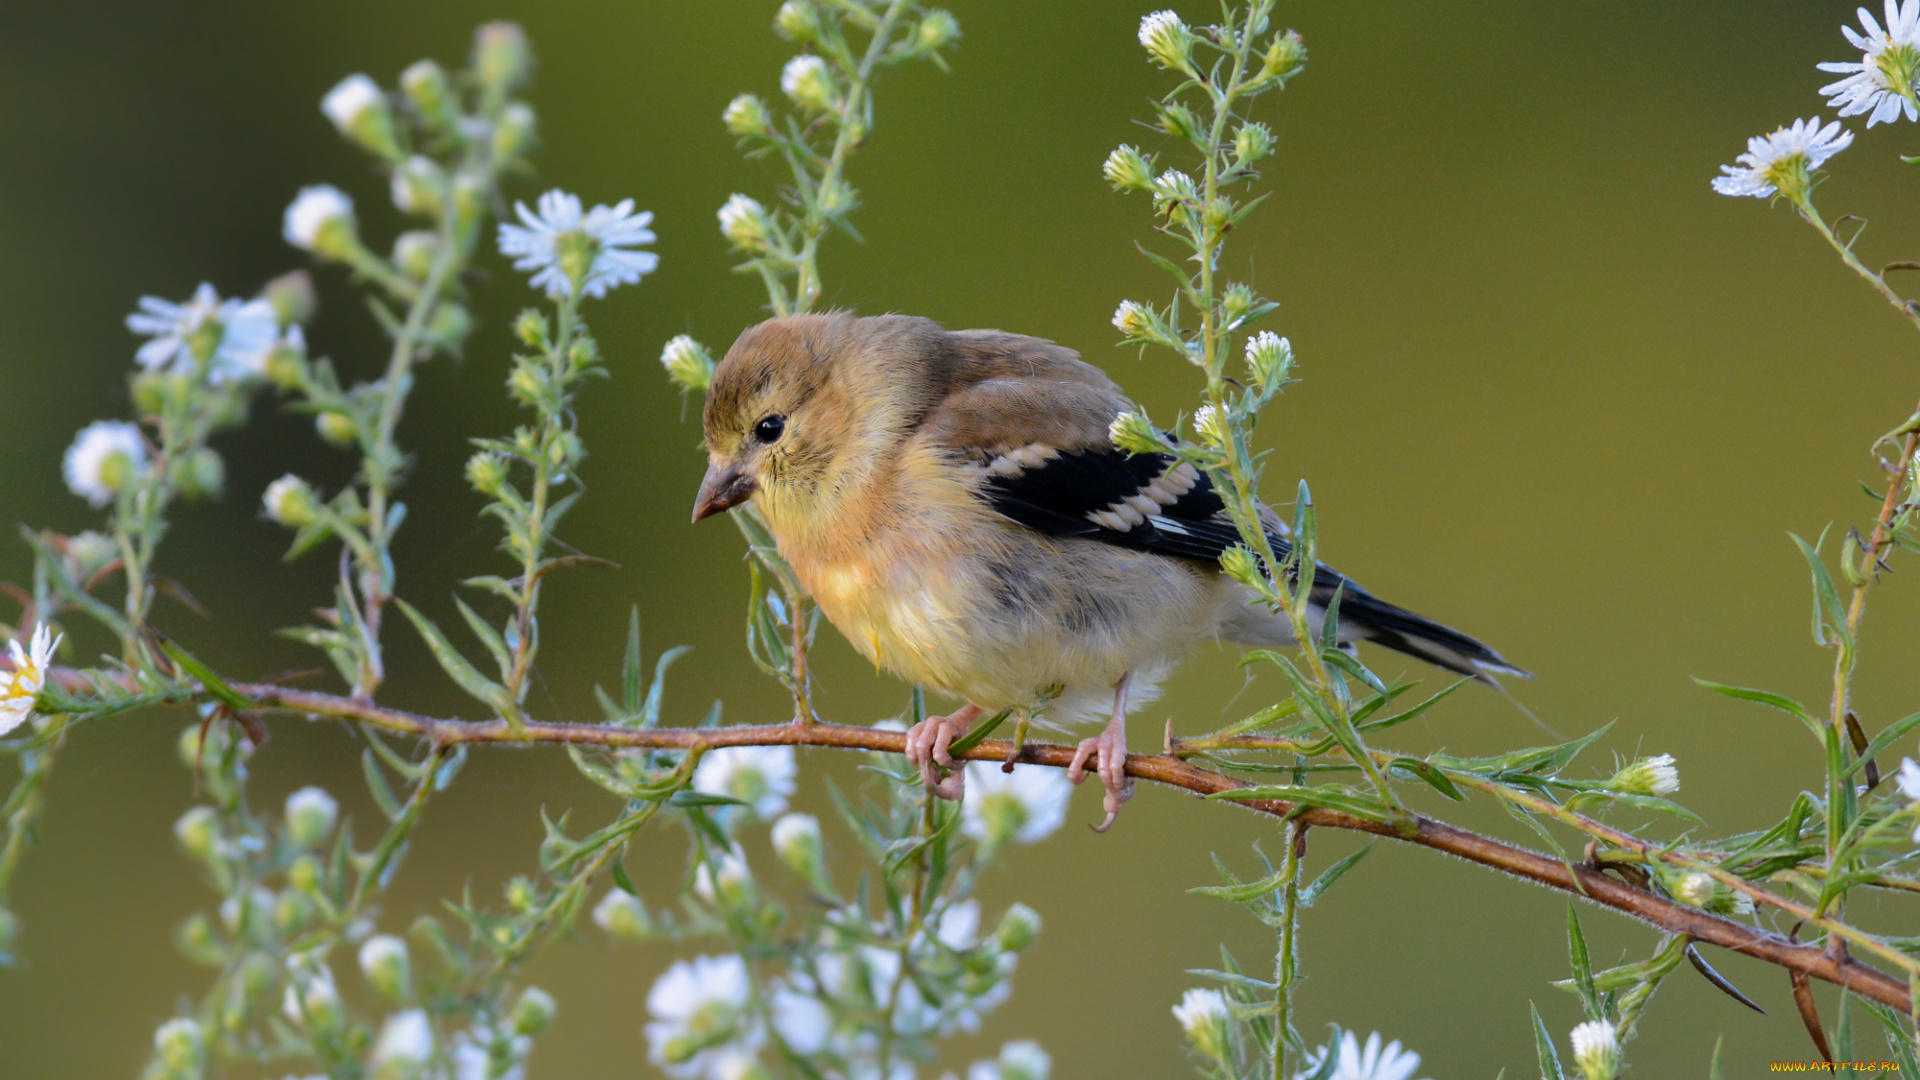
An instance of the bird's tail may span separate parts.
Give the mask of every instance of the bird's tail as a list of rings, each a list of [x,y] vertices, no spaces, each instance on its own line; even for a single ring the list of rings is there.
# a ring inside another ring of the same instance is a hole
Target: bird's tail
[[[1493,683],[1496,673],[1531,678],[1531,674],[1505,660],[1498,652],[1474,638],[1379,599],[1349,583],[1338,605],[1342,639],[1366,640],[1484,682]]]

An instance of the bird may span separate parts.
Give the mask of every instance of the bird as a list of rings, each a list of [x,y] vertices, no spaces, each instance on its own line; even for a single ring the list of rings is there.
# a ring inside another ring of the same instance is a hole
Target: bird
[[[935,795],[961,798],[965,779],[948,750],[981,716],[1046,702],[1034,723],[1056,729],[1105,717],[1104,728],[1076,745],[1067,778],[1078,785],[1091,762],[1104,787],[1102,832],[1111,827],[1133,790],[1125,774],[1127,713],[1155,699],[1161,682],[1194,644],[1210,639],[1263,648],[1296,644],[1292,623],[1222,572],[1219,558],[1242,540],[1206,473],[1170,454],[1128,453],[1112,445],[1109,425],[1133,403],[1103,371],[1052,341],[994,329],[946,330],[932,319],[898,314],[863,317],[841,311],[774,317],[744,330],[713,370],[701,420],[709,464],[695,500],[694,522],[752,501],[785,560],[820,610],[861,655],[907,681],[963,701],[962,707],[912,726],[906,754]],[[1528,676],[1481,641],[1386,602],[1328,568],[1317,566],[1309,599],[1318,627],[1337,588],[1339,645],[1366,640],[1486,683],[1499,674]],[[1276,558],[1291,552],[1284,525],[1262,507]]]

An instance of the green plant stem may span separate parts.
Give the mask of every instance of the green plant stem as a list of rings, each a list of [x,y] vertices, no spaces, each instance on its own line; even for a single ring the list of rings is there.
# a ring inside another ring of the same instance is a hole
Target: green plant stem
[[[13,878],[28,846],[33,842],[45,805],[47,782],[65,740],[65,730],[69,722],[64,716],[49,719],[50,729],[42,738],[45,742],[37,749],[26,752],[33,755],[30,761],[23,760],[23,775],[7,799],[6,836],[4,847],[0,849],[0,907],[4,907]]]
[[[1271,1080],[1287,1080],[1286,1057],[1288,1043],[1287,1036],[1292,1026],[1291,994],[1296,977],[1298,956],[1297,923],[1301,861],[1306,838],[1306,827],[1298,822],[1289,822],[1286,835],[1287,851],[1283,864],[1283,884],[1280,905],[1281,922],[1275,972],[1276,993],[1273,1044],[1271,1048]]]

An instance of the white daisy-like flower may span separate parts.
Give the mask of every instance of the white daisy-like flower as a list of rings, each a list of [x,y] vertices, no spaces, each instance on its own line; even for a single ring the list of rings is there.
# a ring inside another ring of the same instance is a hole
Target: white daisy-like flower
[[[1736,158],[1736,165],[1721,165],[1723,175],[1712,180],[1715,192],[1731,196],[1770,197],[1778,191],[1791,197],[1804,194],[1810,182],[1810,174],[1830,158],[1851,144],[1853,136],[1836,121],[1822,127],[1818,116],[1778,128],[1768,135],[1749,138],[1747,152]]]
[[[640,899],[616,887],[611,889],[595,907],[591,916],[595,924],[611,936],[623,940],[636,941],[644,939],[650,930],[650,917]]]
[[[366,74],[354,74],[343,79],[326,94],[322,102],[322,111],[336,127],[343,131],[348,131],[367,109],[377,107],[382,101],[382,94],[378,85]]]
[[[1139,26],[1138,39],[1157,63],[1169,68],[1181,67],[1189,60],[1192,47],[1191,33],[1176,13],[1170,10],[1161,10],[1144,16]]]
[[[654,1019],[645,1026],[650,1059],[674,1080],[720,1080],[728,1049],[752,1052],[763,1037],[748,1010],[752,988],[743,958],[730,954],[676,962],[655,981],[647,996],[647,1006]]]
[[[997,1061],[976,1061],[969,1069],[966,1080],[1049,1080],[1051,1059],[1038,1042],[1023,1040],[1004,1044]]]
[[[1663,754],[1655,757],[1639,759],[1617,772],[1608,785],[1616,790],[1630,794],[1653,796],[1664,796],[1679,791],[1680,783],[1673,755]]]
[[[434,1047],[434,1033],[429,1018],[423,1009],[414,1008],[392,1015],[384,1023],[372,1050],[371,1061],[376,1067],[389,1063],[402,1066],[423,1064],[431,1058]]]
[[[1063,824],[1071,789],[1063,770],[1030,765],[1018,766],[1010,773],[1003,772],[999,763],[975,761],[967,764],[967,794],[962,809],[962,831],[975,839],[996,845],[1011,840],[1033,845],[1056,831]]]
[[[511,1036],[506,1040],[508,1063],[502,1072],[491,1047],[502,1040],[484,1027],[458,1033],[450,1039],[451,1080],[526,1080],[526,1060],[532,1049],[532,1038],[523,1035]]]
[[[1920,764],[1910,757],[1903,759],[1895,778],[1896,783],[1901,793],[1910,801],[1920,801]]]
[[[738,898],[752,882],[751,871],[738,847],[731,851],[717,851],[709,855],[695,870],[692,887],[695,894],[710,904],[717,904],[724,898]]]
[[[762,204],[747,195],[734,193],[717,213],[722,234],[734,246],[750,254],[762,254],[769,250],[770,224]]]
[[[1859,34],[1844,24],[1840,32],[1863,54],[1860,62],[1822,62],[1817,69],[1848,76],[1821,88],[1820,93],[1830,96],[1827,105],[1838,108],[1840,117],[1870,114],[1866,126],[1895,121],[1904,113],[1908,121],[1920,119],[1920,108],[1916,107],[1916,77],[1920,75],[1920,0],[1907,0],[1902,4],[1885,0],[1886,28],[1882,28],[1864,7],[1857,10],[1862,29]]]
[[[1322,1047],[1309,1057],[1302,1071],[1295,1074],[1295,1080],[1314,1075],[1321,1067],[1329,1053],[1336,1054],[1336,1064],[1329,1080],[1408,1080],[1418,1068],[1421,1059],[1417,1053],[1403,1050],[1397,1039],[1382,1047],[1379,1032],[1370,1033],[1363,1048],[1353,1032],[1344,1032],[1337,1046]]]
[[[283,237],[291,246],[329,257],[339,257],[343,254],[332,240],[330,225],[343,222],[350,230],[354,221],[352,199],[334,186],[322,184],[302,188],[283,215]]]
[[[0,672],[0,735],[5,735],[21,725],[33,715],[35,702],[45,683],[52,654],[61,639],[49,637],[48,628],[43,624],[36,627],[29,637],[27,646],[23,648],[19,640],[10,640],[7,646],[12,668]]]
[[[794,791],[797,769],[792,746],[739,746],[721,748],[708,752],[702,759],[693,780],[695,790],[708,794],[730,796],[744,801],[755,815],[764,820],[775,818],[785,810]]]
[[[178,304],[154,296],[141,297],[138,310],[125,318],[129,330],[153,338],[138,349],[135,361],[148,370],[168,369],[179,374],[192,374],[201,356],[208,358],[207,377],[216,384],[228,379],[263,375],[269,355],[281,338],[278,316],[269,300],[222,300],[210,283],[202,283],[190,299]]]
[[[1218,447],[1227,444],[1229,434],[1225,420],[1220,409],[1208,404],[1200,407],[1193,416],[1192,423],[1195,433],[1206,444]]]
[[[262,501],[263,514],[276,523],[291,528],[300,528],[312,523],[316,519],[318,504],[311,487],[305,480],[292,474],[286,474],[271,483],[263,492]]]
[[[788,813],[775,822],[770,832],[771,843],[780,859],[797,873],[810,877],[818,873],[822,858],[822,837],[820,824],[817,818],[808,814]]]
[[[632,249],[655,241],[655,234],[647,228],[653,217],[651,212],[634,213],[634,201],[626,198],[611,208],[600,204],[584,212],[579,197],[556,188],[539,197],[537,213],[520,202],[514,207],[522,224],[501,224],[497,243],[502,254],[515,259],[514,268],[534,272],[531,283],[556,298],[568,296],[576,276],[585,295],[598,299],[616,286],[636,283],[658,266],[657,254]]]
[[[96,421],[81,430],[63,457],[63,474],[68,487],[95,507],[103,507],[112,503],[120,490],[147,470],[146,444],[138,426],[120,421]]]
[[[1586,1021],[1571,1030],[1570,1039],[1575,1063],[1585,1080],[1614,1080],[1619,1070],[1621,1049],[1614,1025],[1604,1020]]]
[[[403,940],[390,934],[377,934],[367,939],[359,950],[358,961],[364,977],[378,991],[389,998],[400,999],[406,997],[410,984],[410,961],[408,949]]]
[[[1219,991],[1211,989],[1190,989],[1184,993],[1181,1003],[1172,1008],[1172,1014],[1196,1049],[1209,1056],[1219,1057],[1224,1055],[1227,1045],[1228,1009],[1223,995]]]
[[[835,90],[831,74],[825,61],[820,56],[808,54],[794,57],[784,66],[781,77],[781,86],[784,93],[797,104],[807,109],[824,112],[832,108],[835,102]]]
[[[1111,321],[1115,327],[1130,338],[1146,336],[1152,329],[1152,319],[1150,311],[1138,303],[1130,300],[1123,300],[1117,307]]]
[[[832,1015],[827,1006],[816,997],[784,985],[773,993],[771,1004],[773,1027],[788,1048],[804,1056],[815,1054],[825,1048],[832,1033]]]
[[[338,803],[324,788],[310,785],[290,793],[285,804],[285,827],[288,838],[298,846],[305,847],[320,843],[330,834],[338,819]]]

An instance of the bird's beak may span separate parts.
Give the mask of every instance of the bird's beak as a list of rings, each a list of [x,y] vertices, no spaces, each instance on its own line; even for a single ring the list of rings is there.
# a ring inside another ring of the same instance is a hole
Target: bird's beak
[[[735,466],[723,466],[715,461],[710,466],[697,494],[692,520],[696,523],[707,517],[747,502],[758,488],[755,480]]]

